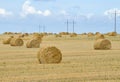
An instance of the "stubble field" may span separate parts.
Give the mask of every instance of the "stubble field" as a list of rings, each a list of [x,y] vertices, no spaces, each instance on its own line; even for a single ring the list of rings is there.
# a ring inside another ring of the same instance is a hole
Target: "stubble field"
[[[120,82],[120,35],[116,36],[104,36],[111,41],[112,45],[112,49],[110,50],[94,50],[93,46],[94,42],[94,37],[88,37],[85,35],[79,35],[76,37],[71,37],[67,36],[59,37],[57,38],[52,35],[44,37],[40,47],[49,46],[55,46],[62,51],[62,60],[60,64],[39,64],[38,60],[37,59],[37,53],[39,50],[39,48],[26,48],[26,42],[32,37],[25,37],[24,40],[24,46],[18,47],[13,47],[9,45],[6,45],[2,44],[2,40],[8,36],[9,35],[0,35],[0,82]]]

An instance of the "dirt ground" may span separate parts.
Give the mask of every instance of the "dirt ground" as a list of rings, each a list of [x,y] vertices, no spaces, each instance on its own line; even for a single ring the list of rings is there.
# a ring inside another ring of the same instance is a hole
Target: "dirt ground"
[[[114,37],[112,36],[106,36],[106,38],[110,40],[112,44],[112,46],[111,50],[94,50],[93,47],[94,41],[94,37],[88,37],[85,35],[80,35],[76,37],[72,37],[74,38],[67,36],[59,37],[57,38],[52,35],[50,36],[45,36],[40,46],[40,47],[49,46],[55,46],[61,50],[62,54],[62,60],[60,64],[39,64],[38,60],[37,59],[37,53],[39,50],[39,48],[26,48],[26,42],[32,37],[25,37],[24,40],[24,46],[18,47],[13,47],[9,45],[6,45],[2,44],[2,40],[8,36],[10,35],[0,35],[0,82],[120,82],[120,37],[119,35]]]

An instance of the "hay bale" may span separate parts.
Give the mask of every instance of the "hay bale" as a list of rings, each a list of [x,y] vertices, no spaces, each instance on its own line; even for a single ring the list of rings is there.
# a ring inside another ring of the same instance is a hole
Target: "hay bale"
[[[83,33],[80,35],[87,35],[87,33]]]
[[[17,37],[22,38],[26,36],[23,34],[21,34]]]
[[[111,49],[111,42],[109,40],[105,39],[99,39],[95,41],[94,45],[94,49],[99,50],[106,50]]]
[[[20,38],[12,38],[10,42],[10,45],[13,46],[23,46],[24,43],[22,39]]]
[[[40,46],[41,41],[42,43],[42,37],[40,36],[38,37],[36,37],[27,42],[26,47],[29,48],[39,48]]]
[[[95,35],[97,35],[102,34],[100,32],[96,32]]]
[[[90,37],[94,36],[94,33],[89,32],[88,35],[88,37]]]
[[[102,39],[104,39],[105,38],[103,34],[98,34],[95,36],[95,40]]]
[[[55,34],[55,37],[61,37],[63,36],[59,34]]]
[[[67,32],[61,32],[58,34],[63,35],[69,35],[69,33]]]
[[[35,33],[33,35],[34,38],[39,37],[43,38],[45,36],[43,34]]]
[[[70,37],[77,37],[77,34],[76,33],[72,33],[71,32]]]
[[[39,48],[40,47],[40,43],[42,43],[38,40],[34,39],[29,41],[28,41],[26,45],[27,48]]]
[[[10,44],[10,42],[13,37],[14,36],[12,36],[8,38],[4,40],[3,39],[3,44]]]
[[[62,59],[62,55],[61,51],[57,48],[53,46],[51,47],[41,48],[38,53],[37,55],[39,63],[44,64],[49,64],[56,63],[60,63]]]
[[[116,36],[118,34],[115,32],[109,32],[108,35],[111,36]]]

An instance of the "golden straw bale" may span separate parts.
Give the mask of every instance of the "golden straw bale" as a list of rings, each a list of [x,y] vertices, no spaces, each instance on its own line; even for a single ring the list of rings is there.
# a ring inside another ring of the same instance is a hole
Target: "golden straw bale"
[[[42,39],[43,36],[41,35],[34,37],[36,39]]]
[[[48,33],[48,35],[53,35],[53,33]]]
[[[62,59],[62,55],[61,51],[57,48],[53,46],[51,47],[40,48],[40,49],[37,55],[39,62],[39,63],[44,64],[49,64],[56,63],[60,63]]]
[[[90,32],[88,33],[88,37],[94,36],[94,34]]]
[[[87,33],[83,33],[80,35],[87,35]]]
[[[107,34],[110,36],[116,36],[118,34],[115,32],[111,32]]]
[[[12,38],[10,42],[10,45],[13,46],[23,46],[24,42],[21,38]]]
[[[10,44],[10,42],[13,37],[14,36],[12,36],[8,38],[4,40],[3,39],[3,44]]]
[[[72,33],[71,32],[70,37],[77,37],[77,34],[76,33]]]
[[[49,34],[45,32],[40,35],[46,36]]]
[[[26,45],[27,48],[39,48],[40,46],[40,41],[35,39],[28,41]]]
[[[44,35],[43,34],[35,33],[34,32],[33,37],[39,37],[43,38]]]
[[[37,36],[39,37],[36,37],[27,42],[26,47],[29,48],[39,48],[40,46],[40,42],[41,44],[42,40],[41,36]]]
[[[95,41],[94,45],[94,49],[99,50],[106,50],[111,49],[111,42],[109,40],[105,39],[99,39]]]
[[[25,35],[24,34],[20,34],[19,37],[19,38],[23,38]]]
[[[61,37],[63,36],[59,34],[55,34],[55,37]]]
[[[95,36],[95,40],[102,39],[104,39],[105,38],[103,34],[98,34],[96,35]]]
[[[63,35],[69,35],[69,33],[67,32],[61,32],[58,34]]]
[[[102,34],[100,32],[96,32],[95,35],[97,35]]]
[[[28,33],[24,33],[24,36],[29,36],[29,34]]]

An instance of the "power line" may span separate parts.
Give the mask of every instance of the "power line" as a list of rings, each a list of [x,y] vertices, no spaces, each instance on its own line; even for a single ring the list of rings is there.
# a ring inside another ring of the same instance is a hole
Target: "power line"
[[[73,19],[73,32],[74,34],[75,25],[75,21]]]
[[[69,23],[67,18],[67,20],[67,34],[68,32],[68,25]]]
[[[118,32],[116,31],[117,27],[117,14],[120,14],[120,13],[118,13],[115,9],[114,13],[111,14],[114,14],[114,32]]]
[[[74,34],[75,28],[75,23],[76,25],[75,21],[76,20],[74,20],[70,22],[69,22],[68,18],[66,22],[65,21],[66,25],[67,33],[69,29],[69,24],[72,24],[72,29]]]
[[[70,23],[68,19],[67,20],[65,23],[66,23],[66,28],[68,34],[69,28],[69,23]]]
[[[40,34],[41,30],[42,27],[44,33],[46,30],[46,26],[44,24],[43,26],[39,25],[39,32]]]

